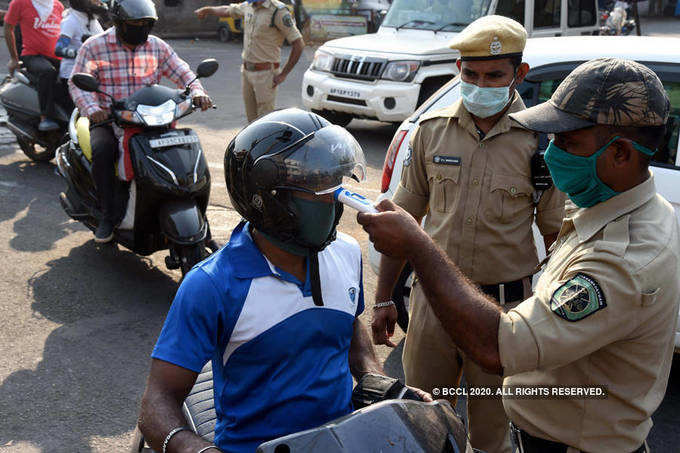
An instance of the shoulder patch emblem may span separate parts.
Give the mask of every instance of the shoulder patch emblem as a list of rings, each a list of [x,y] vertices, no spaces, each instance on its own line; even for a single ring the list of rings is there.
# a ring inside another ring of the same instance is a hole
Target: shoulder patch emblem
[[[409,145],[407,148],[407,153],[404,160],[403,165],[405,167],[411,166],[410,165],[412,161],[412,155],[413,151],[411,146]]]
[[[607,306],[605,296],[596,280],[582,273],[578,273],[577,275],[559,287],[553,294],[550,301],[550,307],[553,312],[565,320],[572,322],[578,321],[585,318]]]
[[[354,304],[356,297],[356,289],[355,287],[351,287],[348,291],[349,296],[352,303],[353,304]]]
[[[282,23],[287,27],[292,27],[293,25],[293,21],[289,13],[286,13],[282,18]]]

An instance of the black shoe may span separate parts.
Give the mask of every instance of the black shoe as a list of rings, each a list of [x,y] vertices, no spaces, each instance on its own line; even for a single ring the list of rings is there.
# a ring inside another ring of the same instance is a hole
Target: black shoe
[[[95,232],[95,242],[100,243],[105,243],[111,241],[113,237],[114,224],[110,220],[102,219],[99,224]]]
[[[40,122],[38,128],[39,130],[44,132],[48,131],[57,130],[59,129],[59,124],[54,121],[50,119],[45,119]]]

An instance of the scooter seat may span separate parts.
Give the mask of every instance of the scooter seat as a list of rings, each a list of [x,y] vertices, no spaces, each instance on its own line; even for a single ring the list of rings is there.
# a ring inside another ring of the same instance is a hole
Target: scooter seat
[[[193,387],[186,399],[183,405],[183,412],[189,424],[194,430],[199,435],[210,442],[214,441],[214,433],[216,422],[216,413],[214,405],[212,363],[208,362],[200,372]]]
[[[37,86],[37,78],[26,69],[22,67],[20,67],[17,71],[19,72],[26,77],[29,81],[31,85],[36,86]]]

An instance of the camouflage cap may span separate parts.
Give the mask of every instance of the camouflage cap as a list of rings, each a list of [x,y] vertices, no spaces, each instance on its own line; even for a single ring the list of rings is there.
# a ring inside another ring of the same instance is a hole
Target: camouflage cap
[[[512,119],[528,129],[548,133],[557,133],[570,131],[597,125],[603,125],[639,127],[664,125],[668,120],[670,108],[670,101],[659,78],[651,69],[634,61],[611,58],[604,58],[590,61],[582,64],[572,71],[556,90],[549,101],[510,115]]]

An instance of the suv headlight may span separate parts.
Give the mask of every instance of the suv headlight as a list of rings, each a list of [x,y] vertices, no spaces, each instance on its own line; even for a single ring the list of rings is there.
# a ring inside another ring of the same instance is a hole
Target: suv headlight
[[[401,82],[409,82],[413,80],[420,66],[420,61],[396,61],[394,62],[390,62],[385,69],[382,76],[383,79],[391,80]]]
[[[312,68],[319,71],[330,72],[332,68],[334,58],[332,54],[324,52],[318,49],[315,54],[314,59],[312,64]]]

